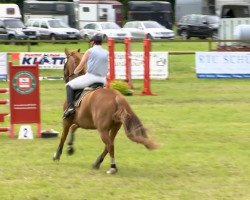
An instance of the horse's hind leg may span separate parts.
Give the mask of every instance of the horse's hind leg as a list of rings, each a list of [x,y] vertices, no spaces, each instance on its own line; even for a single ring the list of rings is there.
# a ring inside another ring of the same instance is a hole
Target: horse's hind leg
[[[101,155],[100,154],[93,165],[92,164],[93,169],[99,169],[101,164],[103,161],[108,152],[107,147],[106,149],[106,144],[104,150]]]
[[[53,157],[54,162],[56,160],[60,160],[60,157],[62,153],[63,147],[69,131],[69,129],[72,124],[72,123],[67,121],[67,119],[64,119],[63,122],[63,130],[60,141],[58,148],[56,152]]]
[[[121,124],[118,124],[112,128],[109,135],[104,133],[100,131],[101,135],[101,137],[104,143],[105,143],[105,147],[103,152],[102,153],[97,159],[93,165],[94,170],[95,169],[99,169],[101,164],[102,163],[104,159],[108,152],[110,154],[111,162],[111,166],[110,170],[107,171],[108,174],[113,174],[117,172],[116,163],[115,165],[114,150],[114,140],[121,126]]]
[[[74,149],[73,145],[74,141],[74,136],[75,132],[78,127],[78,125],[74,124],[70,127],[69,132],[69,139],[67,144],[68,146],[67,151],[68,155],[73,155],[75,150]]]

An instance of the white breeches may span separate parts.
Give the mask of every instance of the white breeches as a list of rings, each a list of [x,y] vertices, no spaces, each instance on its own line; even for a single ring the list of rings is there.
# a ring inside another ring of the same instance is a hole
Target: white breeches
[[[102,77],[94,75],[94,74],[87,73],[85,74],[80,76],[68,82],[66,85],[69,85],[72,89],[76,90],[74,89],[82,89],[91,85],[92,84],[97,82],[105,84],[106,82],[106,77]]]

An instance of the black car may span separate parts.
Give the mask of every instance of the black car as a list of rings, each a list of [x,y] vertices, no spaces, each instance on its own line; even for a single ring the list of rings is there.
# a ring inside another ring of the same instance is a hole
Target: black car
[[[24,24],[20,19],[12,18],[0,18],[0,39],[3,40],[28,40],[26,39],[34,40],[38,39],[39,35],[38,35],[37,31],[27,28]]]
[[[209,37],[214,38],[212,39],[217,39],[218,34],[219,20],[220,19],[218,16],[210,15],[202,15],[190,14],[192,15],[187,15],[183,16],[177,24],[177,35],[178,35],[183,39],[188,39],[192,37],[197,37],[201,39],[205,39]]]

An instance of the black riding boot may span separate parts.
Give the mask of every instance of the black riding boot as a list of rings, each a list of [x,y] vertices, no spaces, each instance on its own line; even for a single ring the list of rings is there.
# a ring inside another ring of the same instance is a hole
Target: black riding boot
[[[66,118],[71,115],[74,114],[75,111],[74,106],[74,91],[71,87],[67,85],[66,87],[67,95],[67,100],[68,106],[65,112],[64,113],[63,118]]]

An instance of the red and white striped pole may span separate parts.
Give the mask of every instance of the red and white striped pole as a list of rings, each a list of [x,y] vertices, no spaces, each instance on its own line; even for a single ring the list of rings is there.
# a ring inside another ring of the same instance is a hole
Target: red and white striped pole
[[[0,105],[4,105],[8,104],[9,101],[7,100],[0,100]]]
[[[0,127],[0,132],[6,132],[10,131],[10,127]]]
[[[0,93],[8,93],[9,90],[6,88],[0,88]]]
[[[3,122],[4,122],[4,117],[10,114],[6,113],[0,113],[0,123]],[[10,131],[10,127],[0,127],[0,132],[6,132]],[[8,93],[9,90],[6,88],[0,88],[0,92],[1,94],[6,93]],[[0,104],[2,105],[6,105],[10,102],[7,100],[0,100]]]

